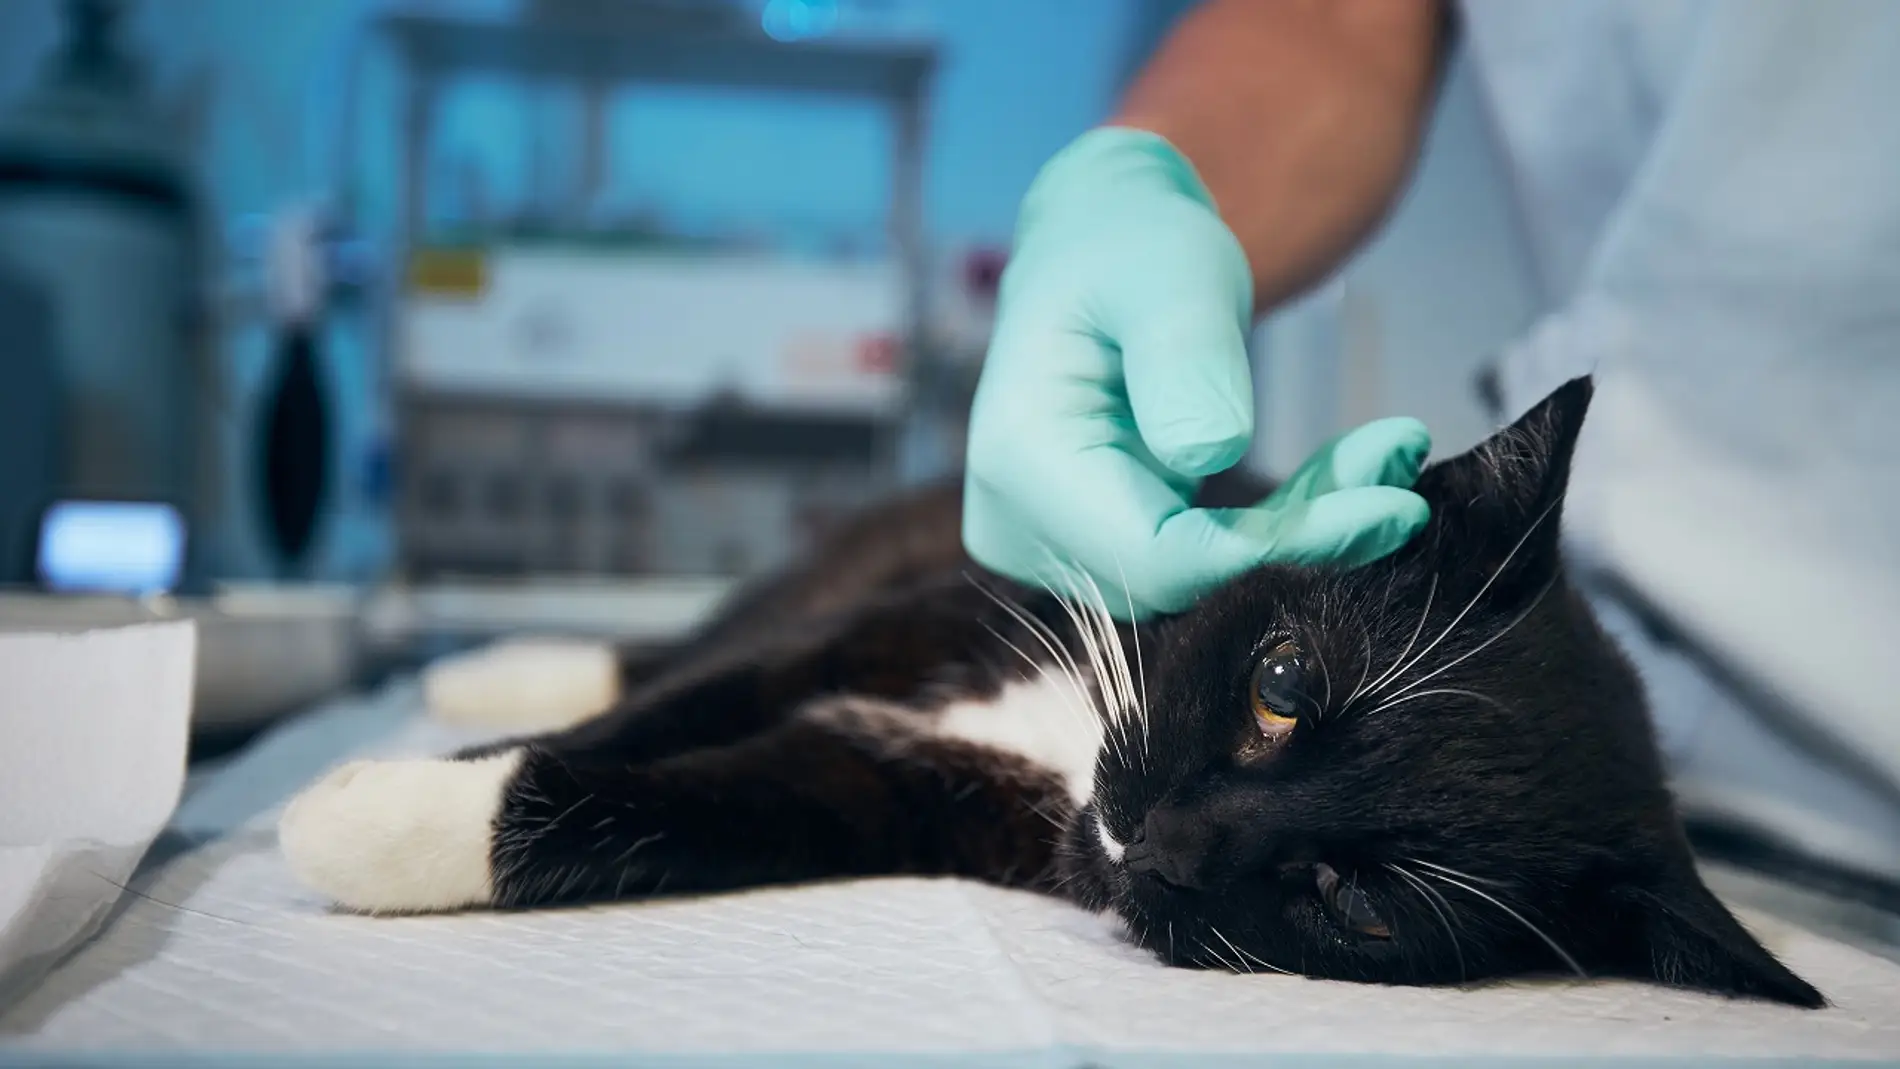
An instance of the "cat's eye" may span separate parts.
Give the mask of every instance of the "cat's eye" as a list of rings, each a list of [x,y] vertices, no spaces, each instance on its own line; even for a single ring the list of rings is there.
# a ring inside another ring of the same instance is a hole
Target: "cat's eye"
[[[1321,899],[1335,922],[1341,927],[1365,936],[1381,939],[1390,939],[1390,929],[1373,907],[1368,895],[1357,886],[1356,880],[1343,878],[1329,865],[1321,863],[1314,867],[1317,888]]]
[[[1249,687],[1250,698],[1256,722],[1263,736],[1277,737],[1291,730],[1298,719],[1298,706],[1305,698],[1306,658],[1300,647],[1290,639],[1278,643],[1264,656],[1254,670]]]

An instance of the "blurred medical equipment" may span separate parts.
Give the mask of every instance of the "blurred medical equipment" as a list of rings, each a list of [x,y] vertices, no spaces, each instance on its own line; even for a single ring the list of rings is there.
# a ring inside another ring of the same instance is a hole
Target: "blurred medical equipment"
[[[0,585],[23,584],[32,580],[38,540],[38,511],[45,501],[53,500],[60,469],[60,415],[56,403],[59,391],[52,316],[43,288],[0,267],[0,369],[4,369],[6,387],[0,390],[0,457],[7,458],[0,465]]]
[[[895,482],[922,357],[927,283],[920,213],[923,124],[936,47],[916,37],[778,39],[758,14],[737,5],[638,2],[608,5],[543,0],[510,24],[397,13],[378,25],[404,66],[398,260],[408,266],[389,318],[390,404],[399,428],[397,507],[400,565],[406,575],[744,574],[776,564],[814,532]],[[795,258],[683,241],[664,232],[606,231],[586,221],[604,182],[608,102],[616,88],[637,82],[827,94],[882,104],[895,124],[889,258]],[[576,88],[582,101],[579,187],[569,215],[533,237],[478,219],[459,240],[432,233],[425,151],[447,85],[473,75]]]
[[[348,228],[336,206],[319,194],[288,199],[267,212],[229,220],[217,290],[222,405],[217,419],[205,426],[223,492],[206,512],[197,555],[211,576],[322,583],[372,583],[386,572],[390,541],[386,484],[388,421],[376,403],[382,368],[379,320],[387,274],[373,244]]]
[[[39,527],[36,570],[43,585],[57,592],[98,592],[143,595],[169,592],[179,585],[186,557],[187,540],[185,520],[175,507],[163,502],[85,501],[58,501],[46,509]]]
[[[0,118],[0,457],[0,584],[38,583],[47,593],[0,593],[0,630],[77,629],[187,618],[199,623],[194,729],[244,727],[334,693],[355,676],[359,661],[358,597],[346,589],[209,588],[229,563],[214,540],[197,538],[224,518],[223,482],[250,462],[226,430],[220,367],[211,357],[210,251],[205,214],[188,159],[189,124],[149,90],[143,64],[123,46],[124,0],[65,0],[63,41],[30,91]]]
[[[67,0],[64,42],[26,98],[0,118],[0,289],[0,318],[22,333],[7,332],[6,393],[19,392],[7,407],[42,412],[32,430],[15,427],[7,433],[37,471],[10,477],[0,545],[6,547],[8,578],[19,579],[21,541],[36,541],[38,517],[51,500],[163,502],[194,523],[208,496],[199,430],[206,413],[204,255],[200,202],[181,152],[182,135],[146,91],[144,68],[119,40],[120,0]]]
[[[299,571],[309,557],[332,480],[332,415],[319,375],[327,291],[320,219],[315,210],[285,212],[272,226],[264,258],[270,333],[268,384],[260,408],[259,460],[253,473],[269,545],[279,569]]]

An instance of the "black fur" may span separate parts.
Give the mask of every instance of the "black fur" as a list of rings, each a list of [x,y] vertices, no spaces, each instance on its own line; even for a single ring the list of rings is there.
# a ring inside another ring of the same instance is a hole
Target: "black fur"
[[[1428,469],[1417,487],[1434,508],[1430,526],[1398,555],[1358,570],[1264,567],[1236,579],[1181,615],[1118,632],[1131,659],[1138,639],[1147,692],[1146,742],[1103,746],[1089,801],[1078,809],[1052,769],[928,730],[945,702],[989,695],[1029,672],[1018,651],[1048,664],[1039,630],[1074,652],[1079,632],[1055,597],[981,573],[962,554],[955,489],[935,490],[876,512],[790,572],[741,597],[691,643],[627,666],[625,698],[616,710],[564,733],[531,740],[498,822],[492,863],[500,906],[892,873],[951,874],[1037,889],[1120,914],[1137,941],[1171,964],[1288,971],[1358,981],[1435,984],[1571,969],[1819,1007],[1823,997],[1764,951],[1700,882],[1671,804],[1637,678],[1565,580],[1557,540],[1569,461],[1591,392],[1579,379],[1475,451]],[[1257,727],[1248,684],[1263,650],[1291,640],[1310,665],[1297,726],[1271,739]],[[1320,887],[1322,873],[1338,874],[1384,932],[1350,926]],[[1257,496],[1260,489],[1226,479],[1205,492],[1227,504]],[[1108,858],[1096,823],[1128,850],[1121,863]]]

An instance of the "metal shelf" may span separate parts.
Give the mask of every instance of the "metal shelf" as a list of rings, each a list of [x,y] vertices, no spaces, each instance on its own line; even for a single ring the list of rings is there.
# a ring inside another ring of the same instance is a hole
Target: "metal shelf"
[[[924,97],[935,64],[936,50],[930,42],[825,40],[784,43],[753,32],[628,27],[619,21],[602,26],[556,23],[530,24],[457,21],[419,15],[392,15],[383,20],[383,29],[416,70],[431,74],[476,72],[527,77],[612,82],[647,81],[833,93],[904,103]]]
[[[929,91],[939,52],[929,40],[854,40],[776,41],[751,25],[682,25],[664,18],[641,18],[636,4],[611,20],[534,20],[495,22],[396,13],[379,19],[376,31],[393,45],[408,72],[402,105],[402,255],[414,250],[426,212],[426,185],[421,161],[445,83],[456,77],[484,74],[570,84],[581,92],[584,110],[580,200],[589,201],[598,193],[604,176],[607,96],[627,84],[679,84],[843,95],[887,104],[895,130],[888,231],[907,280],[906,290],[913,348],[920,347],[925,313],[925,253],[922,226],[923,149]]]

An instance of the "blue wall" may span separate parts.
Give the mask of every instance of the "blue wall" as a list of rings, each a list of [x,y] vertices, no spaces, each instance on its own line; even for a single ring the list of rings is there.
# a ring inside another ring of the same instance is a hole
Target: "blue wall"
[[[927,226],[943,243],[1007,239],[1017,198],[1044,158],[1106,111],[1127,49],[1134,6],[1129,0],[940,0],[918,6],[946,50],[928,134]],[[648,90],[627,93],[616,110],[609,202],[620,207],[654,207],[690,225],[795,233],[826,225],[875,233],[888,187],[888,132],[871,107],[806,98]],[[210,80],[203,160],[218,208],[228,219],[259,212],[329,188],[345,59],[370,15],[399,5],[490,15],[512,10],[507,0],[471,0],[401,5],[382,0],[142,0],[135,9],[133,33],[169,89],[195,73]],[[536,128],[551,134],[573,125],[572,101],[547,101],[511,85],[470,84],[456,92],[431,154],[445,200],[452,204],[461,160],[474,162],[494,203],[514,205],[527,195]],[[393,92],[398,74],[374,51],[363,72],[358,179],[371,221],[386,220],[392,207]],[[56,0],[7,0],[0,4],[0,98],[18,87],[55,37]],[[574,161],[557,156],[545,162],[555,176],[573,172]]]

